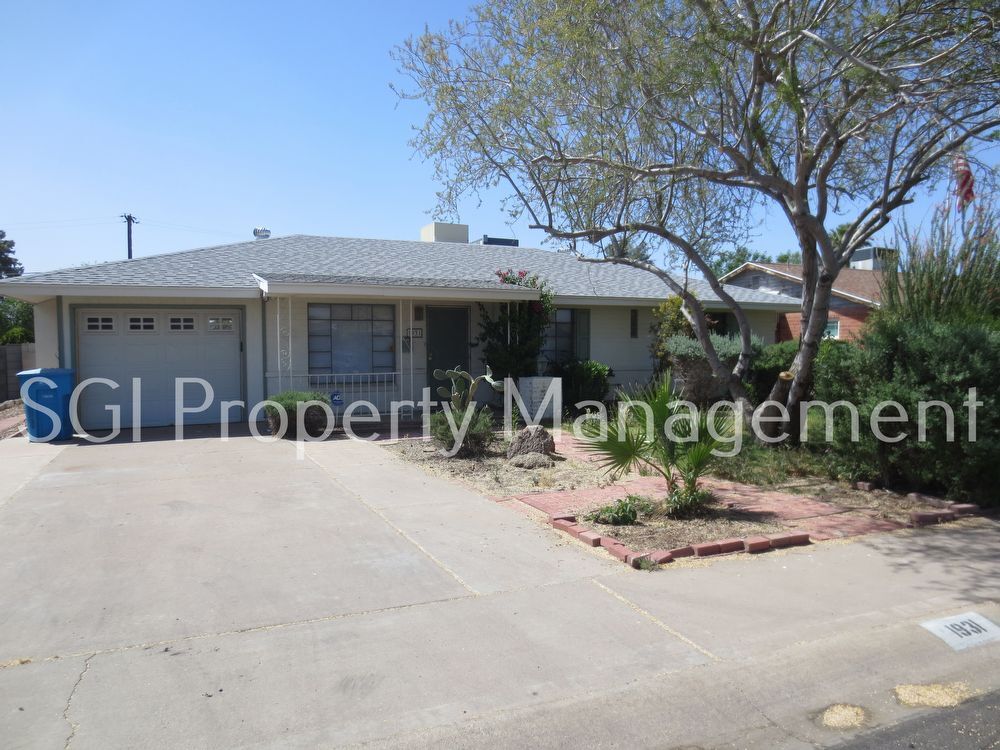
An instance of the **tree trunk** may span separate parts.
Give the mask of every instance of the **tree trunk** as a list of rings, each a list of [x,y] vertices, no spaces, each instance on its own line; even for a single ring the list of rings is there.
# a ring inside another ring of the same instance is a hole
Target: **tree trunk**
[[[788,422],[774,425],[776,435],[781,430],[798,432],[798,421],[799,405],[805,396],[812,378],[815,359],[827,325],[832,290],[833,278],[824,268],[820,273],[811,300],[811,309],[803,312],[803,319],[807,322],[800,335],[800,346],[790,370],[794,377],[789,381],[777,380],[768,399],[784,403],[789,414]]]

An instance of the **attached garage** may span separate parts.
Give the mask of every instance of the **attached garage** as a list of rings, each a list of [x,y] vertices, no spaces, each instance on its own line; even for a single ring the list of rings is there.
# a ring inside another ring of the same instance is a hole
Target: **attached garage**
[[[177,378],[201,378],[209,383],[214,393],[212,403],[206,411],[184,415],[184,424],[203,424],[220,422],[220,402],[244,400],[243,334],[244,322],[239,309],[201,309],[182,307],[125,309],[105,308],[79,308],[75,310],[76,330],[76,363],[78,384],[90,378],[104,378],[119,384],[117,389],[101,383],[92,384],[82,391],[79,403],[81,425],[88,430],[111,428],[112,422],[111,405],[121,407],[121,428],[126,429],[133,424],[133,378],[139,378],[137,403],[140,410],[138,422],[141,426],[162,426],[175,424],[175,382]],[[205,400],[205,389],[196,383],[184,387],[184,407],[199,407]],[[245,411],[234,407],[227,416],[232,420],[241,419]]]

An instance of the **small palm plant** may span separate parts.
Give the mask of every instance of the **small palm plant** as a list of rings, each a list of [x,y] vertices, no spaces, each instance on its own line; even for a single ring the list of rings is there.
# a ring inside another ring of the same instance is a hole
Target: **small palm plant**
[[[581,447],[602,456],[601,465],[614,480],[633,470],[648,469],[662,476],[667,481],[668,491],[665,510],[670,515],[679,517],[696,513],[712,496],[698,487],[698,482],[707,472],[715,458],[713,451],[722,445],[721,437],[727,435],[732,428],[732,418],[718,413],[711,424],[706,413],[676,399],[668,371],[661,379],[630,394],[619,390],[618,418],[609,421],[605,429],[593,422],[584,423],[584,434],[587,439]]]

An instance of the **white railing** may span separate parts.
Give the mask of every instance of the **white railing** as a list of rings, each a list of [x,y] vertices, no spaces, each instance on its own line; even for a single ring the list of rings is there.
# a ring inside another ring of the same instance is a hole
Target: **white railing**
[[[287,390],[302,391],[317,391],[330,396],[334,412],[340,414],[351,402],[362,401],[371,402],[384,416],[389,414],[391,401],[401,399],[400,372],[380,373],[305,374],[301,373],[267,374],[267,393],[272,394]],[[362,408],[355,412],[360,416],[365,414],[366,410]]]

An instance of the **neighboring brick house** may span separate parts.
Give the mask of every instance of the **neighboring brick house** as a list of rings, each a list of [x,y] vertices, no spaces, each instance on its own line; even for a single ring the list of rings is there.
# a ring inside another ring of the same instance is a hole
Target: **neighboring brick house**
[[[843,269],[835,282],[826,333],[826,337],[838,339],[851,339],[856,337],[870,313],[880,305],[882,270],[852,267]],[[802,264],[747,262],[719,279],[725,284],[794,297],[801,299],[802,283]],[[798,312],[779,314],[775,336],[776,341],[798,340],[801,328],[801,316]]]

